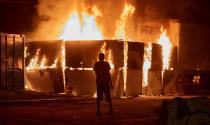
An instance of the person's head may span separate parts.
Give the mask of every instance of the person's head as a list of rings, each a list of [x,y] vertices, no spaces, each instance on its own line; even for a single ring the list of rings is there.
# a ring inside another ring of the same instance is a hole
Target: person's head
[[[99,59],[100,61],[104,61],[105,56],[104,53],[99,53]]]

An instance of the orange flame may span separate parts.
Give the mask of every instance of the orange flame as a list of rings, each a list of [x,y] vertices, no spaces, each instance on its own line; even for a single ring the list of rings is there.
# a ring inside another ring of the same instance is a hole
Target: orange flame
[[[51,66],[47,66],[46,63],[47,63],[47,59],[45,55],[42,56],[41,61],[39,61],[40,59],[40,53],[41,49],[37,49],[36,52],[35,56],[31,59],[30,60],[29,64],[28,65],[27,67],[26,65],[26,70],[30,70],[41,69],[52,68],[56,68],[57,64],[58,58],[55,59],[53,64]]]
[[[79,15],[76,11],[70,14],[70,16],[65,26],[64,25],[64,29],[59,37],[60,39],[65,40],[99,40],[103,39],[103,37],[96,24],[96,23],[95,19],[99,16],[101,16],[101,14],[97,7],[95,6],[92,7],[93,14],[92,16],[87,13],[88,12],[83,12],[81,13],[82,21],[80,20]]]
[[[123,72],[123,76],[124,90],[123,88],[124,92],[126,91],[127,77],[127,67],[128,53],[128,42],[126,41],[124,41],[124,52],[123,50],[124,60]]]
[[[41,60],[40,67],[41,69],[45,69],[46,67],[46,62],[47,60],[45,55],[44,54]]]
[[[66,54],[65,56],[65,41],[63,41],[61,48],[61,59],[62,63],[61,61],[62,65],[61,63],[62,67],[63,78],[64,90],[65,90],[66,83],[65,76],[66,60],[65,59]]]
[[[168,70],[169,68],[170,59],[172,48],[172,44],[168,36],[167,35],[167,31],[162,28],[164,27],[161,27],[161,33],[159,39],[157,40],[158,42],[162,47],[162,56],[163,64],[162,69],[164,70]]]
[[[117,24],[116,37],[118,39],[123,39],[127,40],[125,30],[127,22],[127,21],[129,18],[130,17],[131,17],[135,10],[135,7],[127,3],[125,3],[124,8],[119,20],[118,20],[116,24]]]
[[[128,40],[125,30],[126,30],[127,19],[128,21],[129,17],[131,17],[135,10],[135,7],[127,3],[125,3],[124,8],[119,20],[118,20],[116,24],[117,24],[116,37],[118,39]],[[124,57],[123,75],[124,87],[123,89],[124,93],[126,91],[127,77],[127,68],[128,52],[128,42],[124,41],[124,49],[123,53]]]
[[[100,50],[100,52],[106,54],[106,43],[105,41]]]
[[[29,64],[26,68],[26,70],[32,70],[38,67],[39,67],[38,63],[40,52],[41,49],[37,49],[36,52],[35,56],[31,59]]]
[[[54,63],[49,67],[52,68],[56,68],[58,60],[58,59],[57,57],[54,61]]]
[[[111,49],[106,50],[106,43],[105,41],[100,50],[100,52],[105,54],[106,60],[110,65],[111,68],[113,69],[114,68],[114,64],[112,60],[112,53]],[[106,57],[106,55],[107,55],[107,56]]]
[[[145,45],[144,51],[144,55],[143,70],[143,78],[142,87],[146,87],[148,84],[148,71],[151,67],[152,52],[152,44],[150,43],[146,44]]]
[[[112,60],[112,50],[110,48],[108,51],[107,61],[109,62],[111,69],[115,68],[114,67],[114,64]]]

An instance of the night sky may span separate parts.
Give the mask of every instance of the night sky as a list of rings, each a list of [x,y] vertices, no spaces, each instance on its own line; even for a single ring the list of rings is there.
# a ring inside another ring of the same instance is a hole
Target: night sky
[[[139,16],[146,15],[145,8],[148,4],[154,6],[158,9],[158,13],[160,13],[160,18],[173,19],[179,19],[182,24],[180,38],[181,36],[180,51],[180,61],[183,65],[187,64],[194,65],[201,65],[197,63],[205,63],[206,67],[210,67],[210,26],[210,0],[137,0],[137,11]],[[26,33],[31,31],[35,28],[38,23],[42,18],[38,16],[36,10],[37,0],[0,0],[0,32],[11,33]]]

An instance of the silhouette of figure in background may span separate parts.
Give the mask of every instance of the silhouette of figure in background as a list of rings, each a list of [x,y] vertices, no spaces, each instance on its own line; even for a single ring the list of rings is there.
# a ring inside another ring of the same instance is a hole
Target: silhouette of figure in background
[[[111,69],[109,63],[104,61],[105,55],[102,53],[100,53],[99,56],[99,61],[94,64],[94,66],[93,70],[95,71],[96,77],[97,96],[97,111],[96,115],[98,116],[101,115],[100,108],[100,103],[103,99],[103,93],[105,94],[106,98],[106,100],[109,104],[109,114],[111,115],[113,114],[112,103],[110,92],[110,88],[114,88],[113,87],[111,79],[111,76],[109,70]]]

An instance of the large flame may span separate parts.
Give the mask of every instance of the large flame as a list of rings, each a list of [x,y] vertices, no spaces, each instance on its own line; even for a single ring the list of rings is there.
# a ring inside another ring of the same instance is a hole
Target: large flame
[[[135,10],[135,7],[130,4],[126,3],[125,2],[124,8],[119,20],[118,20],[116,24],[117,24],[116,37],[118,39],[129,40],[125,31],[126,31],[126,25],[129,18],[131,17]],[[124,57],[123,75],[123,80],[124,86],[123,91],[126,92],[127,76],[127,68],[128,52],[128,42],[126,41],[124,41],[124,49],[123,53]]]
[[[75,11],[71,13],[67,22],[64,27],[64,29],[59,37],[60,39],[65,40],[102,40],[103,38],[102,34],[101,33],[96,24],[96,18],[101,15],[101,14],[97,7],[95,6],[93,6],[92,9],[93,13],[92,14],[94,15],[90,15],[86,12],[81,12],[80,14],[76,11]],[[82,21],[80,17],[81,15],[82,19]]]
[[[146,44],[145,43],[144,51],[144,55],[143,70],[143,74],[142,87],[146,87],[148,84],[148,72],[151,67],[152,52],[152,44],[150,43]]]
[[[161,33],[159,39],[157,40],[158,42],[162,47],[162,58],[163,62],[162,69],[164,70],[168,70],[170,67],[169,68],[170,64],[169,66],[170,62],[170,58],[172,49],[172,44],[168,36],[167,35],[167,31],[162,28],[164,27],[161,27]]]
[[[117,24],[116,37],[118,39],[123,39],[127,40],[129,39],[125,36],[127,36],[125,30],[126,32],[126,25],[129,18],[131,17],[135,10],[135,7],[130,4],[126,3],[125,2],[124,8],[119,20],[118,20],[116,24]]]

